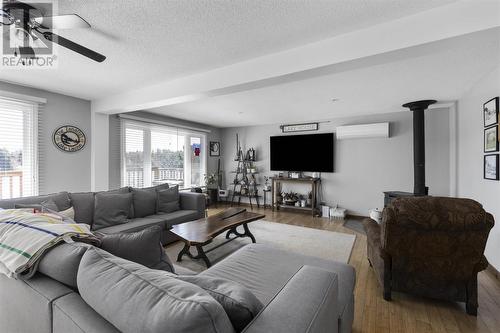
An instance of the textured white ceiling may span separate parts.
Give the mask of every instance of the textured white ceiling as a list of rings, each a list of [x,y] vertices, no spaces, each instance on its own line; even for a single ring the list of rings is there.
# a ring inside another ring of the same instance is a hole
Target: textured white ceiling
[[[153,109],[148,111],[170,116],[209,124],[220,127],[244,126],[329,119],[338,117],[402,111],[401,104],[419,99],[436,99],[441,102],[456,100],[476,82],[499,64],[500,54],[500,27],[425,45],[419,46],[385,55],[377,65],[366,66],[353,64],[353,69],[273,86],[209,98],[196,101]],[[338,102],[332,102],[331,98],[339,98]]]
[[[158,0],[65,0],[58,2],[60,14],[76,13],[83,17],[93,26],[93,30],[70,30],[58,31],[62,36],[74,40],[107,56],[107,61],[99,64],[59,47],[59,67],[55,70],[32,71],[3,69],[0,73],[0,80],[27,85],[89,99],[96,98],[219,67],[313,42],[450,3],[455,0],[291,0],[178,0],[174,1]]]

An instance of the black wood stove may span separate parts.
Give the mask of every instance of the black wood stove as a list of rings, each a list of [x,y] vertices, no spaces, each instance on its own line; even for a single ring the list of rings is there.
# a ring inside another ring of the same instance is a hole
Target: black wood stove
[[[398,197],[419,196],[423,196],[428,195],[428,188],[425,183],[425,110],[432,104],[436,103],[436,100],[423,100],[421,101],[417,101],[404,104],[402,106],[410,109],[413,113],[413,141],[414,163],[414,191],[413,192],[392,191],[384,192],[384,206],[387,206],[393,200]]]

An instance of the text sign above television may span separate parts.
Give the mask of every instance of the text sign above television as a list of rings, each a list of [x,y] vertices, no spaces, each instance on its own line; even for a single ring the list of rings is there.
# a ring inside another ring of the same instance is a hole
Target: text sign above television
[[[302,124],[296,124],[282,125],[280,126],[283,133],[291,132],[308,131],[314,131],[319,129],[319,123],[306,123]]]

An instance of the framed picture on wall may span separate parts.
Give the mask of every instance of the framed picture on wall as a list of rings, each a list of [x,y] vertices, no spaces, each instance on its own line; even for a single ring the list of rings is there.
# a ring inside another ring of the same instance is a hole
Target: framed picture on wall
[[[498,133],[498,125],[497,125],[484,129],[484,152],[497,152],[499,148]]]
[[[493,180],[499,180],[499,155],[497,154],[492,154],[488,155],[484,155],[484,179]]]
[[[209,146],[210,149],[209,150],[210,156],[220,156],[220,142],[212,141],[210,141]]]
[[[498,123],[499,105],[499,97],[496,97],[492,99],[483,104],[484,124],[485,128],[486,127],[497,124]]]

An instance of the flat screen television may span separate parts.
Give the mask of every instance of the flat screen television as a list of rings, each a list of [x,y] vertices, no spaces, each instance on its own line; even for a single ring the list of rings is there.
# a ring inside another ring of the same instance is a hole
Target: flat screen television
[[[297,135],[272,136],[270,139],[270,152],[271,158],[270,169],[274,171],[326,172],[334,172],[334,137],[333,133],[325,133],[321,134]]]

